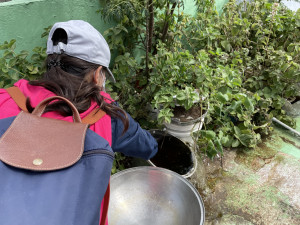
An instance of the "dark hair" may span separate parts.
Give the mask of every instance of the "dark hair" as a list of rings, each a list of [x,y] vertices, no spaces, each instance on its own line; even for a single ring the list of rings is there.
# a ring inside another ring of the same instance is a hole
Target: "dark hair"
[[[54,93],[59,96],[65,97],[73,103],[80,113],[86,111],[91,105],[92,100],[94,100],[100,108],[110,116],[121,119],[124,125],[124,133],[128,128],[129,124],[127,115],[125,111],[114,104],[110,104],[104,101],[104,97],[100,94],[101,88],[93,82],[93,73],[100,65],[92,63],[64,54],[51,54],[46,58],[47,69],[42,78],[36,81],[30,81],[29,84],[35,86],[41,86]],[[61,115],[66,116],[73,115],[71,110],[65,102],[58,101],[51,104],[47,107],[46,111],[58,111]],[[27,106],[29,111],[33,110],[28,101]]]

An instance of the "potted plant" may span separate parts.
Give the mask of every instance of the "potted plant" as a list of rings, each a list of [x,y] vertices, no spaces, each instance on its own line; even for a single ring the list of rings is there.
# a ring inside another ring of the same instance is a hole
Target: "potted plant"
[[[206,100],[210,89],[205,87],[205,80],[211,75],[211,71],[206,64],[206,62],[208,55],[201,51],[196,55],[191,54],[188,50],[183,50],[180,44],[176,45],[170,50],[166,48],[164,44],[159,45],[157,54],[150,59],[152,67],[149,82],[150,89],[153,91],[152,107],[158,110],[157,118],[159,123],[164,125],[169,133],[186,141],[191,141],[191,133],[198,130],[201,130],[208,108],[208,103]]]

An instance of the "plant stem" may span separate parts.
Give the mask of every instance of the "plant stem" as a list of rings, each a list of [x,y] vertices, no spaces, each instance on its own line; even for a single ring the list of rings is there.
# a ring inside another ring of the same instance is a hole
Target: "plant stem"
[[[146,65],[145,72],[146,77],[148,78],[149,70],[149,51],[148,53],[149,45],[148,47],[149,41],[149,26],[148,19],[149,21],[148,16],[149,18],[147,11],[146,13],[146,27],[145,44],[145,49],[146,53],[145,62]],[[149,0],[147,3],[147,8],[149,11],[149,2],[152,0]]]
[[[153,0],[149,0],[147,3],[147,7],[149,14],[148,18],[147,19],[148,21],[146,27],[146,65],[145,72],[148,82],[149,76],[149,54],[151,51],[152,47],[152,43],[154,26],[154,15]]]
[[[151,0],[149,0],[149,26],[148,24],[149,31],[148,48],[148,52],[151,52],[152,45],[152,41],[154,28],[154,14],[153,1]]]
[[[162,37],[161,39],[163,43],[166,37],[169,26],[169,22],[170,16],[172,16],[174,12],[175,8],[177,4],[176,1],[174,4],[173,2],[173,6],[172,4],[170,15],[169,14],[169,10],[167,10],[166,15],[165,21],[162,33]]]
[[[13,70],[18,73],[24,76],[25,76],[27,75],[23,73],[14,68],[10,67],[6,67],[9,69]]]

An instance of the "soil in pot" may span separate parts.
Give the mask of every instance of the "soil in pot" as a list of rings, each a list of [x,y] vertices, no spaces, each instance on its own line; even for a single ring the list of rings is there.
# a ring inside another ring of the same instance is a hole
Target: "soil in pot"
[[[193,160],[192,153],[188,146],[183,143],[182,141],[175,137],[169,135],[157,136],[157,134],[152,134],[156,139],[158,143],[158,153],[150,160],[155,166],[165,168],[173,171],[179,173],[177,174],[183,175],[187,174],[193,168],[194,164]]]
[[[196,104],[191,108],[188,110],[181,106],[175,106],[174,110],[173,108],[173,112],[174,116],[173,119],[178,120],[181,122],[189,122],[189,121],[197,119],[201,117],[206,111],[203,109],[201,109],[201,106]]]

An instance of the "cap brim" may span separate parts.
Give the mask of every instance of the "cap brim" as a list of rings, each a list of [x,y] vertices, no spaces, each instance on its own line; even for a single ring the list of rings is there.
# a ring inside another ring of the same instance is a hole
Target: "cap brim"
[[[109,79],[114,83],[116,83],[116,81],[112,73],[108,67],[106,67],[107,74],[109,75],[108,78]]]

